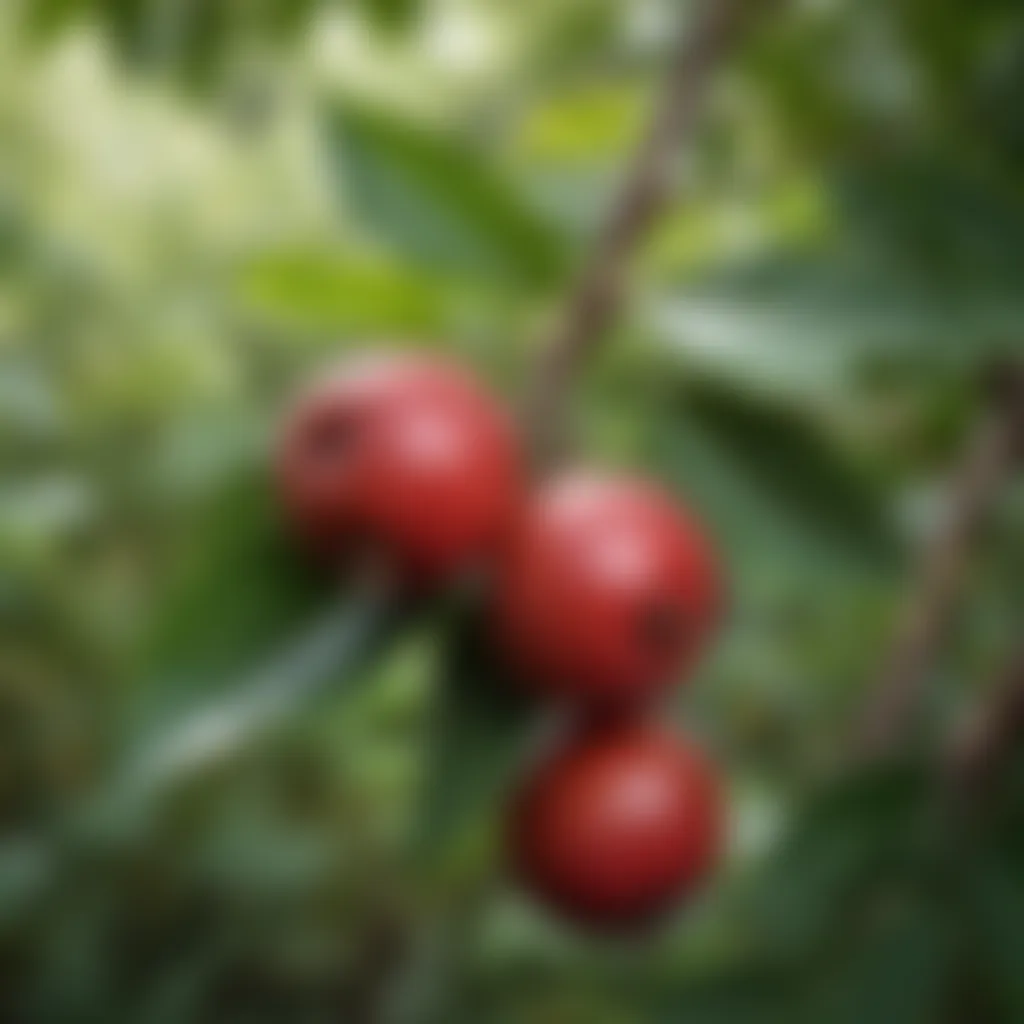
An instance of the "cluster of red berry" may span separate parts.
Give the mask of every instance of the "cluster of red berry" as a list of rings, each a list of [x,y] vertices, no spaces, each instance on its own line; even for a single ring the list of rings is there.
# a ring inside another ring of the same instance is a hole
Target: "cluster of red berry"
[[[659,491],[643,482],[575,473],[557,477],[528,491],[514,430],[498,405],[462,370],[430,359],[396,355],[361,359],[318,381],[301,396],[286,424],[278,469],[287,509],[305,540],[330,559],[374,557],[408,590],[431,591],[471,569],[486,565],[492,572],[488,603],[489,639],[511,675],[537,694],[572,711],[580,724],[534,769],[515,802],[509,833],[513,860],[526,886],[546,903],[572,919],[603,927],[626,925],[656,917],[698,884],[715,860],[721,836],[721,805],[714,775],[695,748],[644,715],[656,696],[693,664],[718,620],[720,593],[715,559],[697,524]]]

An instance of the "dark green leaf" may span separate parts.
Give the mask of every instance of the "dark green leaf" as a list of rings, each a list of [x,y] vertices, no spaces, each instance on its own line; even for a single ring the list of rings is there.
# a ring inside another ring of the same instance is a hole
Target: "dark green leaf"
[[[873,552],[880,558],[892,557],[898,546],[886,505],[886,495],[830,434],[811,409],[802,408],[795,400],[782,401],[708,377],[689,378],[682,401],[684,417],[692,418],[706,435],[739,467],[747,480],[762,491],[776,505],[809,530],[835,539],[840,544]]]
[[[755,944],[762,943],[768,955],[805,957],[836,940],[835,925],[854,909],[866,907],[877,893],[927,864],[928,848],[922,837],[927,826],[923,805],[924,781],[920,773],[911,768],[879,768],[839,780],[811,798],[800,813],[779,852],[753,879],[751,928]]]
[[[674,986],[656,996],[654,1012],[647,1018],[654,1024],[770,1024],[790,1024],[796,1017],[796,990],[791,979],[782,973],[741,961],[706,972]]]
[[[1024,974],[1021,969],[1024,958],[1024,934],[1020,924],[1024,917],[1024,882],[1019,861],[1004,851],[987,851],[966,863],[963,880],[970,924],[969,945],[976,958],[980,974],[995,1002],[1008,1020],[1024,1020]]]
[[[656,443],[658,465],[709,523],[737,562],[749,558],[751,565],[769,555],[800,564],[886,571],[897,564],[900,545],[883,490],[829,434],[813,412],[737,385],[730,387],[707,378],[693,378],[673,401]]]
[[[487,646],[484,629],[475,614],[459,622],[442,663],[436,692],[424,770],[424,792],[413,844],[424,851],[442,850],[446,843],[456,838],[469,819],[483,808],[494,806],[509,781],[510,773],[522,754],[530,733],[530,703],[516,691]]]
[[[353,212],[375,236],[404,256],[434,268],[533,284],[551,282],[562,265],[560,242],[550,228],[468,147],[412,122],[381,111],[348,104],[328,115],[327,128],[334,163]]]
[[[946,922],[921,906],[907,906],[892,912],[892,919],[883,921],[858,940],[828,975],[810,1004],[810,1020],[824,1024],[856,1024],[868,1020],[882,1024],[933,1024],[940,1019],[945,999],[950,989],[950,956],[952,945]]]
[[[264,466],[240,469],[235,479],[226,482],[203,515],[197,517],[195,534],[180,557],[178,579],[157,611],[143,657],[143,672],[164,698],[211,686],[241,667],[241,662],[258,660],[262,652],[269,652],[325,606],[336,583],[329,575],[318,571],[304,557],[284,523]]]

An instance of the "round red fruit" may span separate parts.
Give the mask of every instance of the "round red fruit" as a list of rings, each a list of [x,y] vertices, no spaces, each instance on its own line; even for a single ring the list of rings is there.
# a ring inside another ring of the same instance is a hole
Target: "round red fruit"
[[[325,556],[334,559],[370,554],[380,558],[406,584],[416,588],[442,583],[493,553],[512,515],[519,492],[519,457],[513,433],[502,411],[477,383],[460,369],[439,360],[406,356],[376,356],[354,360],[315,382],[300,396],[285,424],[277,463],[284,504],[302,537]]]
[[[717,621],[720,602],[719,576],[711,547],[694,519],[653,486],[628,480],[572,475],[552,481],[525,507],[505,552],[495,606],[495,637],[516,675],[544,695],[590,705],[622,705],[648,698],[693,664]]]
[[[581,733],[541,765],[528,780],[515,804],[510,841],[514,866],[523,885],[540,902],[566,919],[592,928],[611,929],[640,925],[662,918],[703,881],[719,856],[723,830],[720,797],[716,779],[701,755],[687,743],[654,725],[622,722]]]

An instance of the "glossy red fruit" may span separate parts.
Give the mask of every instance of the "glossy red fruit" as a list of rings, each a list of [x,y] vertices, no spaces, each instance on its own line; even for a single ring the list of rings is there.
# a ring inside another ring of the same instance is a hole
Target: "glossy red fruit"
[[[461,370],[442,361],[409,355],[355,359],[318,381],[300,397],[285,424],[278,463],[280,485],[286,508],[304,539],[329,558],[368,554],[382,558],[403,582],[416,588],[442,583],[492,553],[507,526],[519,494],[519,458],[513,433],[501,410],[476,382]]]
[[[718,619],[720,597],[718,572],[711,547],[693,518],[651,485],[622,479],[571,475],[555,480],[536,495],[520,517],[503,559],[494,616],[497,643],[521,680],[547,696],[600,705],[632,703],[651,696],[696,660]]]
[[[540,766],[528,780],[515,805],[510,840],[514,865],[522,884],[544,905],[574,922],[597,928],[620,928],[649,922],[663,916],[703,881],[719,856],[723,831],[721,803],[716,778],[700,754],[686,742],[651,724],[630,722],[596,728],[577,736]]]

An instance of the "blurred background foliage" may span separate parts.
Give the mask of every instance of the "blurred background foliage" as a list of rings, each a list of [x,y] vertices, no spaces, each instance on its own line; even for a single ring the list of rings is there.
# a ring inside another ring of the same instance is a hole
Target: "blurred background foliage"
[[[500,860],[500,803],[521,715],[474,690],[472,657],[449,662],[440,642],[445,610],[411,630],[362,684],[178,793],[127,851],[82,856],[65,882],[32,898],[47,834],[101,783],[119,753],[265,658],[316,607],[322,591],[281,548],[265,478],[265,439],[292,381],[349,349],[389,339],[455,353],[514,397],[642,130],[683,2],[591,0],[7,0],[0,14],[0,1019],[7,1021],[693,1022],[1011,1022],[1024,1020],[1024,763],[1005,770],[982,820],[960,821],[936,764],[953,722],[981,695],[1022,629],[1024,492],[1011,488],[973,566],[966,604],[900,765],[861,773],[834,770],[888,638],[915,552],[943,507],[945,477],[978,410],[980,376],[1024,339],[1024,9],[1012,0],[795,0],[770,9],[718,78],[699,143],[678,165],[679,198],[639,256],[629,315],[580,385],[572,413],[586,456],[662,476],[713,524],[731,570],[734,614],[719,649],[678,703],[679,718],[717,752],[730,787],[733,827],[729,863],[710,895],[643,942],[594,945],[558,926],[508,888]]]

